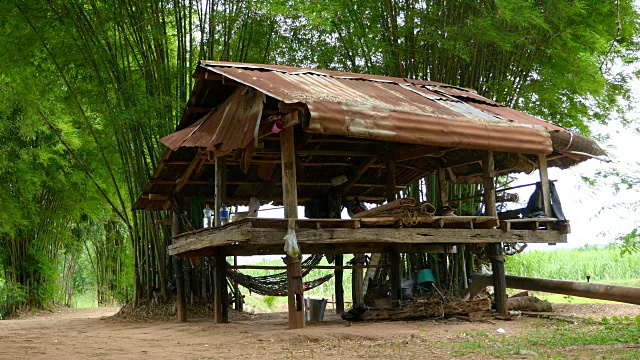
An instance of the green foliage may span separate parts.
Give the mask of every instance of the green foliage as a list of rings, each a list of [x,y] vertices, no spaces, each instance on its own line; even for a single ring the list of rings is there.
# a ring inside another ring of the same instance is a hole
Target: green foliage
[[[623,256],[628,254],[637,253],[640,251],[640,228],[634,228],[630,233],[620,236],[617,240],[621,247],[621,253]]]
[[[10,314],[22,306],[22,304],[26,301],[27,297],[27,289],[22,285],[18,283],[12,282],[3,281],[0,282],[0,321],[6,314]]]
[[[586,276],[591,276],[591,282],[607,282],[613,280],[640,279],[640,259],[636,256],[621,256],[619,246],[608,246],[604,248],[600,248],[593,246],[586,246],[578,249],[562,249],[551,251],[528,251],[508,257],[505,263],[505,269],[508,274],[532,277],[537,277],[564,280],[586,281]]]

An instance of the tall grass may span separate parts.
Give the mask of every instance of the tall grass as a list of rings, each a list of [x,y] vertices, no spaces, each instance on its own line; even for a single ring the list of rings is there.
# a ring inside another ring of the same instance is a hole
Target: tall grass
[[[586,246],[578,249],[561,249],[550,251],[528,251],[512,256],[508,256],[505,265],[507,275],[514,275],[547,278],[563,280],[585,280],[588,275],[592,282],[608,282],[640,279],[640,254],[633,254],[621,255],[621,249],[617,246],[608,246],[604,248],[600,248],[593,246]]]

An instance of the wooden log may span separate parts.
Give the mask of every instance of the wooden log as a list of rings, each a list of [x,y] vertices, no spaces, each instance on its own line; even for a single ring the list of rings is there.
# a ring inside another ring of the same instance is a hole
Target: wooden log
[[[547,162],[547,156],[543,154],[538,156],[539,164],[539,169],[543,202],[543,206],[546,216],[550,218],[553,216],[550,199],[550,193],[548,173]]]
[[[340,314],[344,313],[344,299],[343,276],[343,272],[344,272],[342,268],[343,264],[343,254],[335,254],[335,262],[336,268],[334,272],[335,280],[335,305],[336,313]]]
[[[216,323],[229,323],[229,300],[226,275],[226,258],[224,248],[217,248],[215,254],[215,275],[214,284],[215,288],[214,299],[214,314]]]
[[[314,265],[312,266],[301,266],[302,269],[319,269],[342,270],[360,269],[373,268],[380,268],[389,267],[386,265],[349,265],[345,266],[343,265],[339,266],[325,265]],[[280,266],[258,265],[239,265],[235,266],[228,266],[228,269],[235,269],[240,270],[244,269],[247,270],[251,269],[256,270],[279,270],[286,269],[286,266]]]
[[[385,159],[386,161],[386,195],[388,204],[395,201],[397,192],[396,187],[396,178],[395,163],[393,157],[393,153],[389,150]]]
[[[436,299],[424,302],[412,303],[399,309],[391,309],[369,310],[362,316],[363,320],[399,320],[416,319],[434,317],[441,317],[445,315],[467,315],[471,313],[483,312],[491,310],[491,301],[487,298],[467,301],[443,302]]]
[[[215,199],[214,212],[215,226],[221,226],[220,210],[225,199],[226,191],[226,173],[227,169],[225,157],[215,157]]]
[[[176,305],[178,322],[186,322],[187,320],[186,295],[184,281],[183,260],[173,255],[173,265],[176,282]],[[177,212],[172,212],[173,215],[171,231],[173,236],[176,236],[180,234],[182,230],[182,225],[180,216]]]
[[[493,275],[494,297],[496,305],[496,310],[499,314],[506,315],[508,314],[505,273],[504,264],[504,257],[501,243],[488,244],[490,252],[490,258],[492,267]]]
[[[520,296],[518,297],[511,297],[507,299],[507,306],[508,310],[525,311],[548,312],[552,312],[552,305],[548,301],[539,299],[537,297],[529,296]]]
[[[297,208],[298,202],[297,198],[296,161],[295,154],[294,131],[293,127],[284,128],[280,133],[280,141],[282,165],[282,187],[285,219],[298,219]],[[302,275],[300,259],[287,255],[285,262],[287,266],[288,302],[289,324],[289,329],[296,329],[305,327],[305,317],[304,313],[305,309],[303,302],[303,290]],[[295,220],[292,225],[295,229]]]
[[[446,174],[444,168],[443,168],[439,166],[437,171],[438,177],[439,196],[441,204],[441,208],[449,205],[448,198],[448,190],[446,180]]]
[[[335,252],[333,248],[352,246],[361,249],[379,249],[383,247],[405,245],[460,244],[480,244],[510,242],[539,243],[565,243],[568,236],[557,231],[545,231],[513,230],[506,232],[499,229],[445,229],[423,228],[363,228],[355,229],[333,228],[324,229],[297,229],[296,234],[300,247],[310,246],[328,251]],[[255,248],[255,254],[259,254],[258,250],[272,246],[283,247],[283,239],[286,234],[286,229],[231,228],[225,233],[210,232],[208,231],[182,236],[176,239],[176,243],[168,248],[168,254],[174,255],[196,250],[221,246],[247,246]]]
[[[364,304],[363,280],[363,269],[358,266],[352,268],[352,300],[353,304]],[[354,265],[363,265],[365,253],[355,253],[354,256]]]
[[[234,282],[233,284],[235,297],[234,307],[236,311],[242,312],[243,310],[243,299],[241,294],[240,291],[238,282]],[[237,260],[237,256],[233,256],[234,267],[238,266]]]
[[[363,161],[350,177],[346,184],[341,185],[337,192],[338,196],[341,196],[348,192],[351,188],[355,186],[360,179],[375,162],[377,162],[378,158],[377,156],[373,156]]]
[[[538,291],[590,298],[628,303],[633,304],[640,305],[640,287],[632,287],[570,281],[516,276],[506,276],[507,284],[508,288],[534,291]],[[470,295],[473,296],[478,293],[491,284],[491,280],[490,275],[484,275],[475,273],[472,278],[472,285]]]
[[[487,151],[484,153],[483,164],[483,184],[484,190],[483,197],[485,204],[485,215],[488,216],[497,217],[496,198],[494,176],[494,159],[492,151]]]
[[[400,306],[401,293],[401,272],[402,274],[401,265],[402,267],[400,253],[394,251],[387,254],[390,263],[390,267],[391,303],[392,307],[396,308]]]

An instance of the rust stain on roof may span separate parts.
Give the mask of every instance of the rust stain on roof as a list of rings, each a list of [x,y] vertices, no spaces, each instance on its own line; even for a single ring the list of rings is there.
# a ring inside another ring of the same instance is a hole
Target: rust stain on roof
[[[480,96],[471,90],[433,82],[380,76],[305,69],[273,65],[259,65],[204,61],[199,66],[206,71],[211,71],[238,82],[286,103],[302,103],[307,105],[311,113],[310,125],[305,131],[406,143],[537,154],[548,154],[553,150],[548,131],[562,129]]]
[[[185,128],[160,139],[161,143],[174,150],[180,147],[201,147],[210,150],[230,150],[245,147],[253,138],[262,113],[266,95],[247,86],[239,86],[229,98],[216,109]]]

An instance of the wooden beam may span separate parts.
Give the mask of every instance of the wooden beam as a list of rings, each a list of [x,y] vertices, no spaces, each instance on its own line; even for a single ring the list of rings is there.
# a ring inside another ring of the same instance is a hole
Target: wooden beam
[[[172,259],[176,283],[176,300],[177,316],[178,322],[187,322],[187,317],[186,298],[184,281],[183,260],[173,255],[173,259]],[[172,223],[171,232],[174,237],[179,235],[183,230],[180,214],[172,211]]]
[[[502,243],[493,243],[489,245],[490,258],[493,274],[494,296],[497,312],[503,315],[508,315],[505,273],[504,264],[504,259],[502,247]],[[496,198],[494,178],[494,173],[495,169],[493,151],[485,151],[483,158],[483,179],[485,210],[485,215],[497,217]]]
[[[226,157],[216,157],[215,160],[215,197],[214,212],[215,226],[221,226],[220,210],[225,199],[226,191]]]
[[[227,184],[230,185],[260,185],[264,184],[281,185],[281,182],[254,181],[228,181]],[[329,181],[325,182],[311,181],[303,182],[297,182],[297,186],[334,186],[334,184]],[[381,184],[368,184],[362,183],[360,184],[355,184],[351,187],[357,187],[378,188],[387,187],[387,185]],[[403,189],[407,186],[401,185],[396,185],[395,189]]]
[[[190,164],[183,175],[177,180],[176,179],[176,184],[173,190],[173,194],[178,194],[187,183],[192,174],[201,164],[205,160],[205,156],[200,153],[198,153],[192,160]]]
[[[343,276],[344,271],[342,270],[343,264],[343,254],[335,254],[335,262],[336,268],[334,271],[335,280],[334,284],[335,290],[335,305],[336,313],[340,314],[344,313],[344,299]]]
[[[496,305],[496,310],[499,314],[508,315],[507,302],[505,270],[504,265],[504,257],[501,243],[493,243],[489,245],[490,259],[492,267],[493,275],[494,297]]]
[[[305,249],[310,253],[338,254],[346,251],[350,253],[365,252],[363,253],[374,251],[379,253],[389,251],[388,244],[377,244],[373,244],[339,245],[324,244],[312,245],[305,245]],[[226,254],[230,256],[277,255],[286,255],[283,250],[282,243],[268,246],[253,246],[249,243],[244,243],[233,246],[226,247]],[[438,253],[442,254],[447,253],[457,253],[457,246],[449,244],[398,244],[393,246],[401,253]],[[210,247],[177,254],[182,257],[215,256],[215,248]]]
[[[369,145],[373,145],[377,143],[376,141],[366,140],[362,140],[350,138],[315,138],[313,139],[309,139],[308,142],[311,143],[341,143],[350,144]]]
[[[376,152],[368,151],[339,150],[300,150],[296,152],[300,156],[311,156],[315,155],[320,156],[331,156],[352,157],[366,157],[379,155]]]
[[[206,113],[212,110],[214,108],[209,107],[191,106],[187,106],[186,111],[188,113]]]
[[[401,291],[401,265],[402,267],[400,253],[396,251],[388,252],[388,256],[390,264],[391,305],[394,309],[400,307]]]
[[[448,196],[448,187],[446,181],[446,176],[445,169],[440,166],[439,166],[437,171],[438,179],[439,197],[442,208],[449,205]]]
[[[395,162],[393,157],[393,153],[391,151],[387,151],[385,161],[386,159],[386,195],[388,203],[395,201],[397,192],[396,179]]]
[[[497,218],[496,199],[496,192],[494,178],[494,159],[492,151],[487,151],[484,153],[483,164],[483,186],[484,188],[483,197],[485,205],[485,216],[492,216]]]
[[[538,156],[539,164],[539,170],[541,186],[542,193],[543,207],[545,213],[547,217],[553,217],[553,215],[550,198],[550,190],[548,174],[547,159],[546,155],[543,154]]]
[[[283,129],[280,133],[281,142],[280,140],[282,166],[282,187],[285,218],[292,219],[297,219],[298,215],[297,210],[298,201],[297,197],[296,178],[296,163],[295,146],[294,127],[290,127]],[[285,261],[287,268],[288,302],[289,324],[290,329],[304,328],[305,324],[305,309],[304,305],[302,275],[300,258],[287,255]],[[295,229],[295,222],[293,226]]]
[[[373,268],[382,268],[389,267],[386,265],[350,265],[346,266],[342,265],[334,265],[336,266],[328,265],[311,265],[309,266],[301,266],[301,268],[306,269],[317,269],[340,270],[360,269]],[[286,266],[255,265],[236,265],[232,266],[227,266],[227,269],[244,270],[279,270],[286,269]]]
[[[354,266],[356,267],[352,267],[352,300],[353,304],[364,304],[364,300],[363,283],[364,282],[363,275],[363,268],[359,266]],[[364,253],[354,253],[354,264],[361,265],[364,263],[365,255]]]
[[[444,155],[448,149],[439,147],[429,146],[418,146],[408,145],[394,148],[393,152],[395,161],[400,162],[414,159],[422,157],[440,157]]]
[[[354,172],[350,177],[346,184],[340,186],[337,192],[338,196],[341,196],[348,192],[351,188],[355,186],[356,184],[364,174],[370,167],[372,165],[378,160],[378,156],[374,156],[369,158],[362,162],[358,168]]]
[[[506,232],[499,229],[450,229],[428,228],[361,228],[357,229],[339,228],[325,228],[321,229],[297,229],[296,234],[298,242],[301,247],[308,246],[325,247],[329,250],[335,247],[350,246],[365,248],[402,245],[455,244],[482,244],[506,242],[541,243],[563,243],[567,241],[567,235],[556,231],[513,230]],[[168,248],[168,253],[172,255],[209,247],[228,246],[253,246],[257,249],[274,245],[282,248],[284,236],[288,233],[286,229],[261,228],[244,228],[219,229],[224,231],[199,232],[182,235],[175,239],[177,243]]]
[[[229,300],[227,283],[226,272],[227,263],[224,248],[217,248],[215,252],[215,279],[214,310],[214,314],[216,323],[229,323]]]
[[[252,158],[254,154],[255,150],[255,145],[254,141],[250,141],[250,142],[246,147],[242,149],[242,153],[240,163],[240,167],[241,171],[245,174],[248,174],[249,169],[252,162]]]

